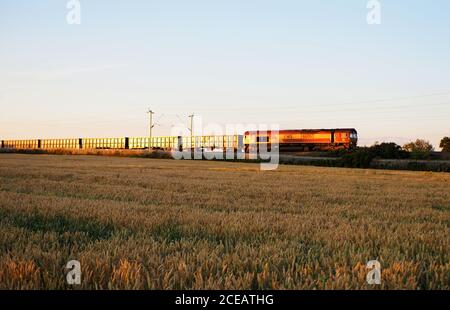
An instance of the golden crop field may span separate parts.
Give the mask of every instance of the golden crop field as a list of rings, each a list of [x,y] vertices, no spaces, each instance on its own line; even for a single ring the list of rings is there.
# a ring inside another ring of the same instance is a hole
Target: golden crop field
[[[342,169],[298,166],[282,166],[276,171],[259,171],[259,165],[242,163],[80,156],[26,155],[2,154],[0,158],[0,289],[332,289],[450,289],[450,175],[445,173]],[[72,259],[81,261],[82,284],[73,287],[66,284],[65,264]],[[366,263],[374,259],[381,261],[382,285],[374,286],[366,284]]]

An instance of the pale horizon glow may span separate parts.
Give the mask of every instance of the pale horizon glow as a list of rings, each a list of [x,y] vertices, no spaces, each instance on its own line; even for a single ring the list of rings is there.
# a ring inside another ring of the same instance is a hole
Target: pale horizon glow
[[[153,136],[169,135],[173,126],[182,123],[188,125],[188,115],[194,113],[202,117],[203,124],[278,124],[281,129],[322,128],[357,128],[359,135],[359,145],[370,145],[377,141],[404,143],[420,138],[428,140],[438,149],[440,139],[450,135],[450,6],[449,0],[423,1],[382,1],[382,25],[366,24],[367,0],[324,1],[274,0],[180,1],[143,1],[81,0],[81,25],[67,25],[67,0],[13,1],[0,0],[0,139],[13,139],[144,136],[148,135],[148,107],[156,112]]]

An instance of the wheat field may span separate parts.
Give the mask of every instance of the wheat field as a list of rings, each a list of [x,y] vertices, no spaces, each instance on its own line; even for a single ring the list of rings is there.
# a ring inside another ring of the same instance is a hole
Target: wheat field
[[[276,171],[259,171],[259,165],[242,163],[106,157],[0,154],[0,289],[450,289],[450,174],[442,173],[347,169],[298,166],[281,166]],[[366,262],[377,258],[382,268],[382,283],[378,287],[366,284]],[[78,287],[66,284],[66,263],[73,259],[81,261],[82,283]]]

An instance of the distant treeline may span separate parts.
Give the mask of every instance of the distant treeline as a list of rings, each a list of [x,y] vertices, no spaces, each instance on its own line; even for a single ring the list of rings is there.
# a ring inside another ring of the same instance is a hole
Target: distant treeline
[[[450,154],[445,152],[434,152],[434,148],[429,142],[422,140],[417,140],[401,147],[395,143],[377,143],[369,147],[359,147],[354,150],[342,150],[330,152],[327,156],[333,157],[333,159],[328,158],[297,161],[291,158],[287,160],[286,164],[308,164],[322,166],[326,166],[356,168],[366,168],[389,169],[425,171],[450,172]]]

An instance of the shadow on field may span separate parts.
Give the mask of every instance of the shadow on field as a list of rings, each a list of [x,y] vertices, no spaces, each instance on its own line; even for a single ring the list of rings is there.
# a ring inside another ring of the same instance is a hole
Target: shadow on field
[[[93,242],[111,238],[117,229],[113,225],[108,223],[101,223],[88,219],[72,219],[59,215],[51,217],[46,217],[41,215],[35,214],[16,213],[11,211],[0,210],[0,224],[7,224],[34,232],[40,232],[44,233],[49,232],[54,232],[63,237],[66,234],[78,234],[87,237],[88,241]]]

